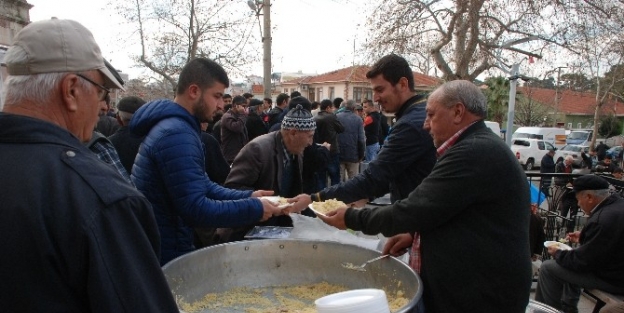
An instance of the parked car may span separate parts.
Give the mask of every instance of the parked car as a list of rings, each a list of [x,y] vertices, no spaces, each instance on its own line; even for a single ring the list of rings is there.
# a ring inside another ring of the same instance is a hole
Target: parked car
[[[516,156],[519,162],[524,168],[526,170],[531,170],[535,168],[540,167],[541,160],[547,151],[551,149],[556,150],[555,146],[550,143],[543,140],[533,139],[513,139],[511,149]]]
[[[611,156],[612,160],[618,160],[619,158],[619,154],[622,150],[623,149],[621,145],[619,146],[615,146],[608,149],[606,153],[607,153],[607,155]]]
[[[554,158],[555,162],[560,158],[564,158],[570,154],[574,159],[573,163],[580,167],[583,160],[581,156],[581,152],[589,153],[589,146],[577,145],[569,144],[556,151]]]

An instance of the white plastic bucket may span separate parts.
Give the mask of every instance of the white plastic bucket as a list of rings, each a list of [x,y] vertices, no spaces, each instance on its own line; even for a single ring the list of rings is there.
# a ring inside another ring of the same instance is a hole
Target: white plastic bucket
[[[390,310],[386,295],[384,291],[380,289],[357,289],[333,294],[320,298],[315,301],[316,308],[318,313],[389,313]]]

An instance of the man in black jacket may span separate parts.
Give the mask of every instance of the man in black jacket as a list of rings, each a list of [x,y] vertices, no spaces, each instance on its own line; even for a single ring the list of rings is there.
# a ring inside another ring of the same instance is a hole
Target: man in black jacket
[[[52,19],[30,23],[17,34],[3,61],[9,74],[5,82],[5,100],[0,119],[0,167],[1,177],[0,200],[4,218],[0,219],[1,250],[5,252],[0,259],[0,295],[0,307],[7,312],[179,312],[159,264],[160,246],[158,227],[150,204],[147,199],[107,164],[100,161],[83,143],[89,141],[98,118],[98,103],[114,88],[123,88],[106,67],[101,52],[92,35],[85,27],[75,21]]]
[[[547,173],[555,173],[555,164],[554,160],[555,150],[549,150],[543,157],[541,161],[540,173],[544,174]],[[540,183],[540,190],[544,193],[545,197],[549,195],[549,189],[551,184],[552,178],[551,176],[542,176]]]
[[[580,242],[580,247],[570,250],[564,250],[557,245],[548,246],[548,252],[554,258],[544,262],[540,269],[538,285],[535,294],[535,300],[551,306],[564,312],[578,312],[577,306],[582,288],[597,289],[616,294],[624,294],[624,237],[624,200],[618,195],[609,195],[609,183],[603,178],[593,175],[586,175],[578,178],[573,183],[577,201],[583,212],[589,216],[587,222],[582,231],[568,234],[567,239],[573,243]]]
[[[392,202],[406,198],[411,191],[429,174],[435,163],[435,148],[428,132],[423,129],[423,124],[426,117],[426,96],[416,94],[414,87],[414,78],[413,73],[406,60],[399,56],[393,54],[382,57],[367,74],[372,84],[374,95],[374,101],[379,102],[386,112],[395,113],[397,121],[394,125],[385,145],[374,161],[370,162],[366,170],[346,182],[326,188],[317,194],[299,196],[294,209],[304,209],[312,200],[319,201],[335,198],[347,203],[351,203],[360,200],[366,201],[370,198],[380,197],[389,192]]]
[[[530,193],[525,174],[511,151],[498,136],[486,127],[483,120],[487,113],[487,102],[481,90],[473,82],[457,80],[443,84],[430,95],[427,105],[427,118],[423,127],[431,133],[439,157],[431,173],[404,199],[386,207],[355,209],[344,208],[328,213],[328,217],[319,216],[324,222],[341,229],[350,228],[370,235],[380,233],[390,237],[382,252],[398,256],[411,247],[410,266],[419,271],[423,282],[423,299],[426,312],[503,312],[524,313],[528,302],[531,283],[531,263],[529,257],[529,219]]]
[[[128,126],[133,115],[142,105],[146,103],[143,99],[133,96],[121,98],[118,104],[117,122],[121,125],[120,129],[108,138],[117,151],[121,162],[127,173],[131,173],[133,164],[143,137],[138,136],[130,132]]]
[[[320,111],[315,118],[317,125],[315,137],[315,143],[320,144],[326,142],[330,144],[330,160],[327,165],[327,169],[322,171],[317,172],[318,188],[317,190],[321,190],[327,187],[327,176],[329,175],[331,186],[340,183],[340,158],[339,160],[340,147],[337,139],[339,134],[344,131],[344,127],[333,113],[334,111],[334,107],[331,100],[326,99],[321,101],[320,107]]]

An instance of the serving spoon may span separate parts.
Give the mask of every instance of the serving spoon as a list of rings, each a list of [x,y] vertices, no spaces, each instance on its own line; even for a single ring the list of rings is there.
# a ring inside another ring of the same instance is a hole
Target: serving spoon
[[[341,265],[346,268],[349,269],[357,271],[362,271],[362,272],[366,271],[365,267],[369,264],[378,260],[380,260],[390,255],[386,254],[369,260],[360,265],[355,265],[351,263],[347,262],[343,262]]]

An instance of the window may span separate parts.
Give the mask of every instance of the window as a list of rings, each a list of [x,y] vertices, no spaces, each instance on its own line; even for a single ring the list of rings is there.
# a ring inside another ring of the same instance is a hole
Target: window
[[[370,88],[358,87],[354,87],[353,90],[353,99],[358,102],[360,102],[364,99],[372,99],[372,89]]]
[[[572,129],[572,123],[568,123],[568,124],[567,128],[570,129]]]
[[[581,129],[582,127],[582,123],[578,123],[577,126],[577,128]]]
[[[335,96],[335,94],[334,87],[329,87],[329,98],[330,100],[334,100]]]
[[[545,150],[545,143],[541,141],[537,142],[538,144],[538,149],[541,150]]]
[[[283,93],[288,94],[288,88],[284,88]]]
[[[555,147],[551,144],[547,142],[544,142],[546,146],[546,149],[551,150],[555,150]]]
[[[317,90],[317,95],[318,95],[316,99],[318,100],[316,101],[319,101],[323,99],[323,89],[324,88],[321,87],[317,88],[318,92]]]

